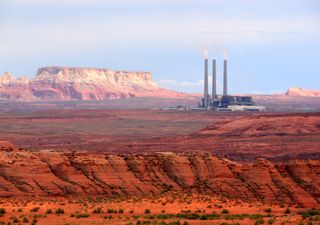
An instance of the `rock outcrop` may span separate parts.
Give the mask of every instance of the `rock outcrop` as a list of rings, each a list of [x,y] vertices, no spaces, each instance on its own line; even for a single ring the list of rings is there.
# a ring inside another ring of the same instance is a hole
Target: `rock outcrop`
[[[303,207],[313,207],[318,205],[320,201],[320,162],[315,160],[297,160],[275,164],[263,159],[258,159],[252,163],[242,163],[219,158],[210,154],[182,154],[172,153],[128,154],[119,155],[105,154],[96,154],[47,151],[31,152],[24,150],[16,150],[14,151],[0,151],[0,196],[21,196],[30,195],[51,196],[88,195],[125,196],[156,194],[172,190],[187,192],[212,194],[224,197],[230,197],[248,201],[261,201],[259,202],[297,204]]]
[[[293,96],[310,97],[320,97],[320,90],[307,90],[307,89],[292,87],[294,88],[290,88],[285,94],[287,96]]]
[[[2,76],[0,76],[0,99],[11,100],[25,100],[29,101],[36,100],[95,100],[114,99],[134,97],[153,97],[176,98],[185,96],[185,94],[180,93],[161,88],[152,79],[152,74],[148,72],[138,72],[116,71],[104,69],[84,68],[60,67],[48,67],[40,68],[34,78],[29,80],[26,78],[14,78],[11,74],[7,72]]]

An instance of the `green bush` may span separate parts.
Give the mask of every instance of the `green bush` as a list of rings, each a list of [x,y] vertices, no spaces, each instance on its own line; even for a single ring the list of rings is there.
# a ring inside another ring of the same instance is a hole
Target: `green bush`
[[[87,218],[91,215],[83,213],[78,213],[80,214],[75,214],[75,218]]]
[[[270,213],[272,211],[271,208],[267,208],[266,207],[265,212]]]
[[[228,211],[230,210],[224,209],[222,210],[222,214],[228,214],[230,212]]]
[[[286,214],[290,214],[291,212],[292,211],[288,208],[286,208],[285,213]]]
[[[123,209],[119,209],[118,212],[119,213],[124,213],[124,210]]]
[[[0,208],[0,214],[6,214],[6,210],[4,208]]]
[[[145,209],[145,214],[150,214],[151,213],[150,209]]]
[[[275,219],[269,219],[268,222],[268,224],[273,224],[275,221]]]
[[[262,219],[259,219],[255,221],[254,225],[258,225],[263,224],[266,222]]]
[[[55,210],[55,214],[64,214],[64,209],[59,208]]]
[[[102,212],[102,208],[100,206],[99,208],[95,208],[92,213],[97,214],[98,214]]]
[[[36,212],[41,208],[37,207],[35,207],[31,209],[30,212]]]

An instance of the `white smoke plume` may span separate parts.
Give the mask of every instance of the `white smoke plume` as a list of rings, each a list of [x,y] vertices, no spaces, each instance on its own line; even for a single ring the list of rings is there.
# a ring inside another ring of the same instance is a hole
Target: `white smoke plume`
[[[206,59],[208,59],[208,51],[209,50],[205,49],[203,51],[203,57]]]
[[[224,60],[227,60],[228,58],[228,53],[226,49],[224,47],[223,52],[223,56]]]

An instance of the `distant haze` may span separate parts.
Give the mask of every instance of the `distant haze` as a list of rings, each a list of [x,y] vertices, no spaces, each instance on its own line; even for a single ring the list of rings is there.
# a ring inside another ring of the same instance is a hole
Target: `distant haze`
[[[16,76],[25,75],[30,78],[35,75],[37,68],[50,65],[104,68],[119,70],[151,71],[155,81],[164,87],[187,92],[202,93],[203,83],[203,51],[208,51],[210,70],[213,57],[217,59],[218,90],[221,94],[223,58],[224,52],[228,54],[228,73],[230,93],[265,93],[284,92],[292,86],[310,89],[320,89],[320,0],[284,0],[280,1],[264,0],[155,0],[151,1],[143,0],[107,0],[0,0],[0,74],[9,71]]]

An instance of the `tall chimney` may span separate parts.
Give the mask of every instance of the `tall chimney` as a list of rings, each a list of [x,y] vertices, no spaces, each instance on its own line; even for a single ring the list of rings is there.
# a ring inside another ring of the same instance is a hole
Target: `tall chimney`
[[[216,61],[214,58],[212,66],[212,99],[216,98],[217,91],[216,90]]]
[[[208,108],[208,58],[205,58],[205,63],[204,67],[205,65],[204,78],[204,108]]]
[[[227,85],[227,61],[225,58],[224,63],[224,67],[223,82],[223,94],[225,97],[228,93],[227,88],[228,88]]]

